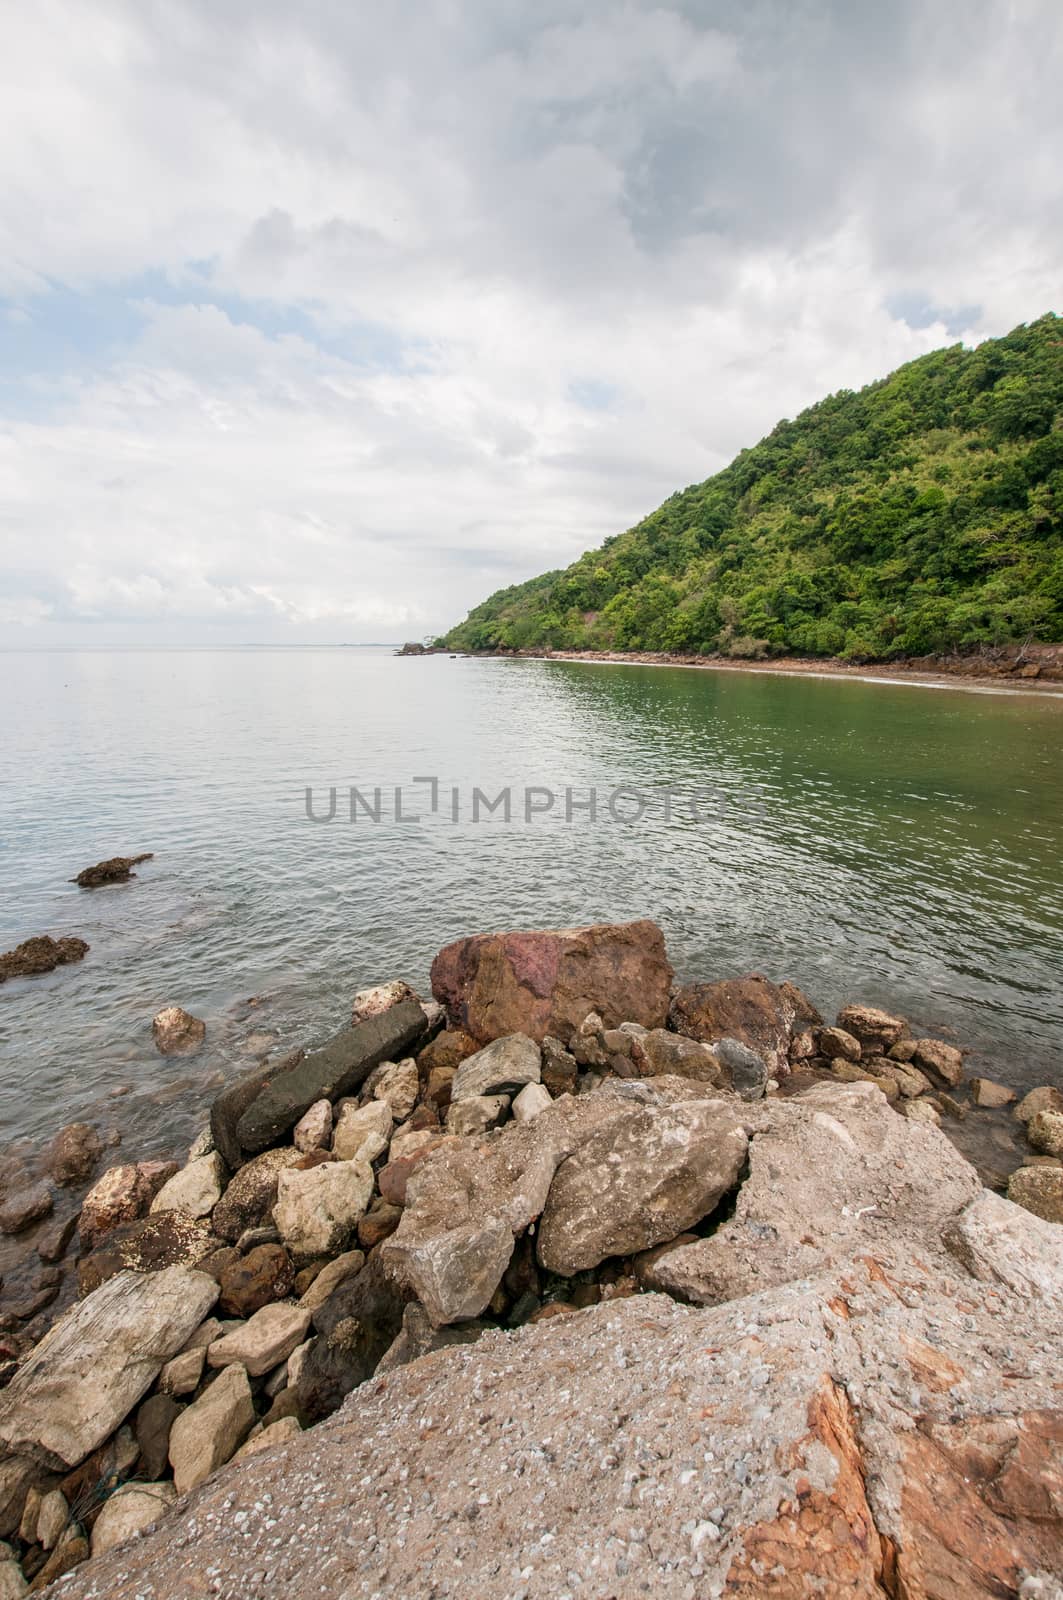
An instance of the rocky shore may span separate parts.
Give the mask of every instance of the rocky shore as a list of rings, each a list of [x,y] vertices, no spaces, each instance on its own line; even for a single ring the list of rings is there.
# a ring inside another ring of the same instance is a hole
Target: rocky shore
[[[45,1296],[62,1281],[80,1296],[42,1338],[47,1299],[27,1317],[8,1317],[0,1410],[0,1600],[62,1580],[63,1596],[454,1595],[548,1597],[864,1595],[902,1600],[1063,1597],[1063,1092],[1047,1084],[1022,1098],[985,1077],[964,1082],[963,1052],[948,1041],[915,1037],[905,1019],[856,1003],[828,1022],[798,988],[758,976],[676,985],[659,928],[646,922],[572,930],[470,936],[438,953],[428,1000],[395,981],[354,996],[350,1026],[323,1046],[257,1064],[221,1089],[185,1162],[106,1161],[98,1131],[82,1123],[60,1131],[30,1185],[5,1170],[0,1226],[34,1239]],[[995,1194],[944,1134],[970,1105],[1014,1120],[1027,1154]],[[195,1019],[173,1007],[156,1028],[175,1050],[196,1037]],[[81,1195],[78,1210],[48,1220],[56,1192]]]

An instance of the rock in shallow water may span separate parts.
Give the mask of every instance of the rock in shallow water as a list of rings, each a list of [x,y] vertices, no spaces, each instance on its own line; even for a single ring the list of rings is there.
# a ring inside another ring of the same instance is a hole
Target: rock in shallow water
[[[0,984],[9,978],[42,975],[53,970],[58,966],[80,961],[91,947],[84,940],[70,936],[57,939],[44,935],[25,940],[13,950],[0,955]]]
[[[76,1122],[63,1127],[54,1137],[45,1154],[45,1166],[52,1180],[61,1187],[79,1185],[89,1179],[103,1151],[103,1143],[95,1127],[88,1123]]]
[[[177,1005],[163,1008],[153,1019],[152,1028],[155,1046],[164,1055],[176,1054],[185,1055],[197,1053],[204,1042],[206,1027],[204,1022]]]

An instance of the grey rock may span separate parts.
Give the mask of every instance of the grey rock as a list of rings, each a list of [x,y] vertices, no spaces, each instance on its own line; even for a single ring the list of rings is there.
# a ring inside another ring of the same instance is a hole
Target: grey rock
[[[541,1081],[541,1060],[539,1046],[527,1035],[516,1033],[497,1039],[463,1061],[459,1066],[452,1085],[451,1104],[464,1099],[517,1092],[525,1084]]]
[[[737,1040],[726,1038],[717,1042],[715,1052],[721,1064],[726,1070],[727,1080],[742,1100],[751,1101],[763,1098],[769,1077],[767,1064],[759,1053]]]

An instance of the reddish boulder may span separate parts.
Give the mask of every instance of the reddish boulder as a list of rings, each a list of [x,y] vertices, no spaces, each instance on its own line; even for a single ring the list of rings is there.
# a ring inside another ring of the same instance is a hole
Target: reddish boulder
[[[780,1076],[788,1072],[790,1039],[796,1018],[795,1002],[782,989],[760,974],[716,982],[688,984],[679,989],[672,1001],[668,1025],[676,1032],[709,1045],[725,1038],[736,1039],[762,1056],[773,1075]]]
[[[283,1299],[292,1292],[295,1281],[294,1268],[288,1251],[281,1244],[264,1244],[254,1248],[224,1269],[220,1277],[220,1310],[228,1316],[248,1317],[269,1303]]]
[[[539,1043],[549,1033],[568,1040],[592,1010],[600,1015],[606,1028],[631,1020],[651,1029],[665,1024],[672,974],[660,928],[650,920],[623,924],[609,924],[573,929],[476,935],[456,941],[439,952],[431,968],[432,992],[447,1010],[451,1027],[466,1032],[482,1044],[508,1034],[524,1033]]]
[[[85,1197],[78,1225],[82,1251],[93,1250],[100,1239],[121,1224],[138,1219],[147,1212],[153,1198],[163,1184],[178,1171],[176,1162],[148,1161],[135,1164],[123,1164],[107,1169]]]

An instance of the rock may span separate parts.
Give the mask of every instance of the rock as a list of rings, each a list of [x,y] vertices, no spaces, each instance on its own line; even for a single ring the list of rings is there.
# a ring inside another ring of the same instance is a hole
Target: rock
[[[300,1152],[293,1146],[281,1146],[254,1157],[235,1174],[215,1208],[212,1217],[212,1228],[219,1238],[234,1242],[249,1228],[264,1225],[271,1216],[275,1205],[281,1173],[294,1166],[301,1159]]]
[[[841,1027],[821,1028],[816,1035],[816,1044],[819,1053],[828,1060],[840,1059],[853,1063],[860,1062],[863,1051],[859,1040]]]
[[[39,975],[52,971],[58,966],[80,961],[91,947],[83,940],[75,937],[63,937],[57,940],[46,935],[31,938],[23,942],[13,950],[0,955],[0,984],[9,978]]]
[[[528,1083],[515,1097],[512,1108],[514,1120],[518,1122],[530,1121],[553,1102],[548,1090],[540,1083]]]
[[[788,1069],[789,1044],[795,1017],[794,1003],[778,987],[759,973],[746,977],[718,982],[689,984],[679,988],[671,1002],[668,1025],[678,1033],[711,1045],[723,1038],[733,1038],[762,1055],[772,1075],[785,1075]]]
[[[1043,1301],[1048,1306],[1063,1313],[1063,1257],[1060,1253],[1057,1226],[985,1188],[947,1223],[943,1236],[946,1247],[976,1280],[1001,1285],[1023,1298]]]
[[[904,1101],[903,1113],[908,1119],[936,1127],[940,1126],[941,1116],[936,1106],[931,1101],[916,1099]]]
[[[95,1128],[88,1123],[76,1122],[65,1126],[57,1132],[44,1157],[45,1168],[52,1181],[61,1187],[77,1185],[87,1182],[103,1151],[103,1144]]]
[[[375,1377],[398,1369],[424,1356],[445,1348],[472,1343],[487,1329],[488,1325],[478,1321],[468,1322],[456,1327],[435,1328],[422,1307],[414,1301],[405,1307],[401,1329],[376,1366]]]
[[[916,1041],[912,1060],[916,1066],[930,1073],[949,1086],[957,1086],[962,1080],[962,1051],[944,1042],[930,1039],[921,1039]]]
[[[794,1017],[791,1027],[798,1030],[809,1030],[823,1025],[825,1019],[801,988],[792,982],[785,980],[777,986],[784,1001],[793,1009]]]
[[[115,1166],[106,1170],[84,1199],[78,1223],[80,1243],[83,1251],[90,1251],[109,1233],[121,1224],[139,1219],[147,1212],[153,1198],[162,1186],[178,1169],[174,1162],[142,1162]]]
[[[816,1055],[815,1037],[812,1031],[806,1030],[794,1034],[791,1040],[789,1052],[790,1062],[795,1065],[805,1062]]]
[[[377,1177],[377,1184],[382,1199],[388,1203],[401,1207],[405,1205],[409,1179],[426,1158],[436,1150],[451,1141],[451,1136],[447,1134],[429,1142],[407,1155],[387,1163],[380,1171]]]
[[[0,1536],[5,1538],[18,1531],[29,1496],[36,1495],[39,1504],[40,1491],[38,1487],[45,1475],[39,1464],[26,1457],[14,1456],[0,1462]]]
[[[424,1103],[435,1107],[438,1113],[444,1111],[450,1105],[453,1081],[457,1069],[452,1067],[436,1067],[431,1069],[426,1079],[423,1094]]]
[[[434,1071],[454,1072],[464,1059],[473,1054],[480,1048],[479,1043],[464,1031],[448,1029],[441,1032],[420,1050],[416,1058],[419,1074],[426,1081]]]
[[[631,1115],[631,1107],[617,1100],[590,1095],[557,1099],[529,1123],[509,1125],[488,1143],[454,1139],[432,1152],[409,1178],[404,1216],[395,1232],[380,1247],[380,1258],[389,1275],[424,1306],[434,1324],[441,1325],[479,1316],[488,1306],[512,1254],[514,1238],[542,1213],[557,1167],[597,1131]]]
[[[890,1079],[896,1086],[898,1096],[912,1100],[931,1091],[932,1086],[929,1079],[913,1065],[880,1056],[864,1056],[861,1065],[875,1079]]]
[[[162,1186],[151,1202],[150,1212],[154,1214],[172,1210],[179,1211],[196,1218],[207,1217],[221,1197],[226,1173],[220,1154],[211,1153],[191,1162],[181,1169]]]
[[[514,1093],[527,1084],[539,1082],[541,1077],[540,1049],[534,1040],[521,1033],[514,1033],[497,1039],[464,1061],[458,1068],[451,1090],[451,1108],[464,1099]]]
[[[294,1065],[272,1076],[237,1122],[234,1133],[244,1150],[260,1150],[278,1140],[319,1099],[337,1100],[359,1088],[380,1061],[391,1061],[425,1033],[424,1012],[415,1000],[405,1000],[399,1005],[345,1029],[320,1050],[313,1050]]]
[[[0,1234],[13,1235],[23,1232],[52,1213],[54,1203],[52,1193],[47,1183],[42,1181],[31,1184],[8,1195],[0,1205]]]
[[[476,1137],[495,1127],[505,1119],[511,1103],[509,1095],[478,1095],[451,1102],[446,1117],[446,1127],[448,1134],[460,1137]],[[542,1088],[537,1084],[528,1084],[526,1088],[535,1089]],[[548,1103],[551,1097],[546,1094]]]
[[[939,1254],[943,1226],[982,1188],[977,1174],[938,1130],[885,1112],[879,1089],[867,1083],[836,1084],[823,1082],[789,1099],[769,1099],[745,1109],[750,1134],[749,1174],[740,1188],[735,1215],[707,1238],[669,1254],[657,1268],[660,1286],[694,1304],[711,1304],[805,1277],[902,1233],[915,1246]]]
[[[662,1074],[686,1077],[718,1087],[724,1080],[724,1073],[713,1047],[662,1028],[647,1031],[639,1036],[626,1035],[631,1041],[631,1054],[642,1076],[653,1076]]]
[[[357,1227],[359,1245],[368,1253],[395,1231],[402,1216],[402,1207],[380,1199],[374,1203],[370,1210],[359,1221]]]
[[[346,1395],[373,1375],[376,1366],[399,1332],[409,1294],[387,1278],[377,1252],[368,1258],[362,1272],[342,1282],[312,1316],[317,1337],[305,1356],[295,1384],[295,1395],[300,1415],[313,1422],[335,1411]]]
[[[1024,1167],[1011,1174],[1008,1182],[1007,1195],[1008,1199],[1046,1221],[1057,1224],[1063,1224],[1063,1167]]]
[[[340,1107],[331,1148],[340,1160],[355,1160],[370,1164],[386,1151],[391,1137],[394,1121],[388,1101],[380,1098],[360,1107],[354,1100],[345,1100]]]
[[[987,1078],[975,1077],[970,1080],[970,1088],[972,1099],[975,1105],[988,1108],[999,1108],[1013,1103],[1017,1097],[1015,1091]]]
[[[281,1243],[279,1231],[271,1224],[247,1229],[240,1235],[236,1243],[236,1249],[241,1256],[245,1256],[255,1249],[262,1245],[277,1245]]]
[[[314,1149],[329,1149],[331,1144],[333,1123],[333,1115],[331,1103],[325,1098],[313,1103],[296,1125],[293,1134],[293,1143],[296,1149],[304,1153]]]
[[[246,1157],[237,1136],[237,1129],[240,1119],[274,1076],[285,1073],[303,1060],[303,1050],[296,1050],[284,1056],[280,1062],[271,1067],[262,1062],[223,1089],[212,1103],[210,1114],[210,1132],[215,1147],[223,1157],[229,1169],[235,1173]]]
[[[354,1092],[380,1062],[393,1060],[424,1033],[427,1024],[421,1007],[413,1000],[401,1003],[342,1032],[321,1049],[308,1053],[296,1064],[272,1076],[236,1123],[236,1138],[244,1150],[260,1150],[283,1136],[317,1100],[324,1098],[334,1101]]]
[[[206,1359],[211,1367],[222,1367],[238,1363],[253,1377],[262,1376],[287,1358],[305,1336],[311,1320],[311,1310],[300,1305],[288,1303],[271,1303],[255,1312],[247,1322],[237,1327],[209,1346]]]
[[[360,1161],[341,1161],[318,1166],[308,1171],[287,1170],[281,1173],[274,1218],[287,1246],[297,1258],[333,1254],[345,1249],[361,1216],[365,1213],[374,1189],[374,1175],[368,1164]]]
[[[64,1494],[58,1488],[42,1496],[36,1522],[36,1539],[47,1552],[54,1549],[59,1543],[70,1521],[70,1508]]]
[[[115,1275],[131,1271],[138,1273],[157,1273],[170,1267],[197,1267],[218,1244],[204,1222],[177,1211],[169,1211],[118,1226],[111,1231],[97,1248],[79,1260],[77,1268],[79,1289],[82,1294],[89,1294]]]
[[[113,1433],[214,1304],[218,1287],[204,1275],[177,1266],[147,1276],[123,1271],[68,1311],[21,1367],[10,1385],[0,1395],[0,1443],[9,1450],[62,1470],[74,1466]]]
[[[206,1347],[201,1347],[184,1350],[174,1357],[163,1367],[158,1380],[161,1393],[176,1397],[193,1393],[201,1381],[206,1360]]]
[[[136,877],[132,869],[145,861],[153,859],[153,853],[148,852],[128,857],[113,857],[81,870],[72,881],[84,888],[93,888],[118,882],[123,882]]]
[[[542,1062],[541,1077],[544,1085],[553,1098],[575,1091],[579,1066],[574,1057],[554,1036],[546,1035],[542,1042]],[[628,1025],[623,1025],[619,1031],[626,1031]],[[640,1029],[640,1035],[650,1030]],[[638,1036],[631,1035],[633,1041]]]
[[[66,1535],[36,1574],[30,1587],[30,1592],[38,1592],[72,1571],[88,1559],[90,1551],[88,1542],[76,1524],[72,1524]]]
[[[236,1453],[234,1459],[240,1460],[282,1444],[299,1434],[302,1430],[298,1417],[288,1416],[282,1418],[248,1438]]]
[[[756,1051],[734,1039],[723,1039],[718,1041],[714,1047],[716,1058],[724,1070],[723,1081],[737,1093],[742,1100],[752,1101],[764,1097],[769,1077],[768,1067],[763,1057]]]
[[[21,1568],[13,1556],[0,1561],[0,1600],[20,1600],[28,1591],[28,1586]]]
[[[58,1262],[65,1256],[78,1225],[78,1213],[74,1212],[67,1217],[56,1221],[36,1241],[37,1254],[42,1262],[50,1264]]]
[[[392,1137],[389,1152],[389,1163],[400,1161],[438,1141],[440,1130],[438,1126],[426,1128],[411,1128],[408,1123]]]
[[[395,1122],[402,1122],[410,1115],[416,1104],[419,1091],[419,1078],[415,1061],[411,1057],[398,1061],[386,1061],[376,1068],[366,1081],[363,1093],[368,1102],[375,1100],[386,1104]]]
[[[1021,1122],[1028,1123],[1039,1111],[1046,1110],[1063,1112],[1063,1091],[1053,1086],[1039,1086],[1026,1094],[1016,1106],[1014,1114]]]
[[[446,1008],[451,1025],[485,1044],[503,1036],[520,1032],[539,1042],[546,1034],[568,1038],[593,1008],[609,1028],[631,1019],[651,1028],[665,1025],[672,974],[660,929],[650,921],[552,931],[485,934],[459,940],[440,951],[432,965],[432,993]]]
[[[238,1261],[227,1267],[221,1274],[219,1309],[229,1316],[249,1317],[265,1305],[283,1299],[292,1292],[295,1275],[292,1260],[287,1250],[281,1244],[263,1244],[252,1249]]]
[[[204,1043],[206,1024],[178,1006],[169,1006],[157,1013],[152,1022],[153,1039],[160,1054],[168,1055],[173,1054],[185,1055],[197,1053]]]
[[[411,1001],[420,1002],[414,990],[402,980],[394,980],[357,991],[353,1001],[351,1019],[354,1024],[382,1014],[400,1003]]]
[[[709,1100],[674,1106],[634,1108],[619,1122],[590,1137],[556,1172],[539,1226],[537,1252],[540,1265],[567,1278],[610,1257],[634,1254],[676,1237],[710,1214],[724,1194],[735,1187],[746,1157],[748,1139],[731,1103]]]
[[[155,1480],[162,1476],[168,1464],[168,1444],[172,1425],[183,1409],[171,1396],[164,1393],[155,1393],[142,1403],[137,1414],[135,1434],[141,1457],[138,1475],[149,1480]]]
[[[103,1505],[93,1526],[91,1538],[91,1553],[95,1557],[142,1534],[157,1523],[177,1498],[177,1491],[171,1483],[160,1483],[149,1486],[131,1483],[120,1486]]]
[[[839,1028],[856,1038],[862,1047],[870,1054],[885,1054],[907,1034],[908,1026],[906,1020],[869,1006],[849,1004],[839,1012],[836,1021]]]
[[[365,1264],[365,1256],[362,1250],[347,1251],[324,1266],[300,1298],[300,1305],[311,1313],[324,1303],[339,1285],[357,1274]]]
[[[1063,1157],[1063,1111],[1043,1109],[1036,1112],[1027,1122],[1027,1136],[1032,1146],[1037,1150],[1050,1156]]]
[[[226,1367],[195,1402],[184,1410],[174,1423],[170,1435],[169,1451],[177,1495],[184,1494],[202,1482],[219,1466],[229,1460],[255,1422],[255,1412],[247,1372],[243,1365],[237,1363]]]

